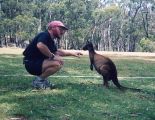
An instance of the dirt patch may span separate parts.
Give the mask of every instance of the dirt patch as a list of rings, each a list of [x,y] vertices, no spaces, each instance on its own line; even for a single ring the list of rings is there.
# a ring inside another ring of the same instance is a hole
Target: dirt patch
[[[118,56],[120,57],[123,56],[121,57],[128,56],[130,57],[131,56],[135,57],[133,56],[138,57],[155,57],[155,53],[140,52],[120,52],[106,51],[96,51],[97,53],[102,55],[109,56]],[[74,52],[75,51],[79,51],[83,53],[84,55],[88,55],[88,51],[78,50],[66,50],[69,51]]]
[[[141,52],[119,52],[105,51],[96,51],[97,53],[107,56],[118,56],[120,57],[123,56],[121,57],[128,56],[130,57],[131,56],[142,57],[140,56],[145,57],[155,57],[155,53],[151,53]],[[24,49],[13,47],[9,48],[0,48],[0,54],[23,54],[21,53],[25,50]],[[65,50],[67,51],[74,52],[79,51],[83,53],[84,55],[88,55],[88,51],[78,50]]]
[[[13,117],[8,120],[28,120],[24,115],[20,114],[14,114],[14,117]]]
[[[9,48],[0,48],[0,54],[22,54],[22,53],[24,49],[13,47]]]

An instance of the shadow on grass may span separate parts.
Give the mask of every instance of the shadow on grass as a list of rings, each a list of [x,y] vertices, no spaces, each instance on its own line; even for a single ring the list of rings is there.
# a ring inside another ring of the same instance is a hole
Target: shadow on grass
[[[32,90],[30,83],[31,83],[30,79],[26,78],[23,77],[17,80],[15,77],[11,78],[7,78],[3,77],[0,86],[1,89],[0,94],[1,95],[0,104],[7,104],[11,106],[12,106],[7,112],[8,115],[22,115],[26,117],[27,118],[31,118],[32,120],[33,116],[35,119],[44,118],[52,118],[53,113],[56,118],[57,118],[62,115],[57,115],[58,109],[62,109],[59,111],[65,111],[65,107],[70,107],[67,109],[71,109],[72,105],[74,109],[77,109],[77,106],[81,106],[81,101],[83,105],[84,103],[80,100],[87,100],[96,101],[96,97],[94,96],[98,95],[97,91],[95,90],[99,89],[99,91],[104,93],[104,91],[102,91],[102,88],[96,86],[96,84],[84,83],[73,83],[68,82],[71,80],[61,80],[57,79],[59,82],[56,89],[52,90],[41,90],[34,92]],[[91,108],[91,105],[87,105],[88,108]],[[49,112],[49,115],[46,114],[46,112]]]
[[[123,92],[117,89],[115,86],[111,85],[109,89],[101,87],[102,85],[98,83],[102,81],[93,80],[89,78],[61,78],[56,78],[52,81],[56,83],[56,89],[50,90],[49,89],[45,90],[41,90],[33,91],[31,85],[32,77],[22,77],[18,78],[14,77],[10,78],[6,77],[1,77],[0,92],[0,104],[3,104],[9,107],[0,106],[1,109],[6,109],[6,114],[9,118],[18,116],[23,117],[30,120],[39,119],[46,119],[57,120],[70,119],[77,120],[81,119],[89,120],[100,119],[104,117],[108,119],[116,119],[120,117],[120,116],[125,117],[124,113],[117,113],[114,107],[116,103],[121,106],[116,110],[120,111],[129,109],[122,105],[122,101],[128,101],[124,104],[130,104],[133,102],[127,100],[130,98],[135,99],[135,97],[140,101],[142,100],[153,101],[154,99],[151,94],[137,93],[136,92],[137,96],[135,96],[135,93],[129,93],[132,95],[128,96],[128,92]],[[144,115],[148,117],[150,116]],[[139,106],[142,107],[144,106]]]
[[[91,100],[91,102],[95,102],[96,97],[96,91],[95,93],[96,86],[93,84],[79,84],[77,83],[57,84],[57,88],[53,90],[41,90],[33,92],[28,83],[29,81],[26,82],[26,83],[22,81],[21,87],[12,87],[15,86],[19,86],[19,84],[14,82],[10,83],[11,82],[6,82],[6,84],[2,84],[1,83],[0,88],[7,88],[7,92],[2,92],[1,90],[1,97],[0,104],[3,104],[10,105],[10,109],[8,109],[6,114],[14,118],[14,117],[21,116],[25,118],[26,119],[54,119],[54,120],[62,118],[70,117],[70,115],[67,115],[68,113],[73,114],[75,114],[79,107],[84,106],[80,110],[80,112],[84,112],[88,111],[92,109],[93,111],[91,104],[85,103],[84,100]],[[84,118],[87,118],[87,115],[83,115]]]

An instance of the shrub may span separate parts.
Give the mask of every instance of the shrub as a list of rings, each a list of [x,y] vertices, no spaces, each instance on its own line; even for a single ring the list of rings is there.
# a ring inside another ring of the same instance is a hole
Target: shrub
[[[142,51],[145,52],[151,52],[155,51],[155,43],[151,40],[148,38],[142,38],[140,41],[140,46],[142,47]]]

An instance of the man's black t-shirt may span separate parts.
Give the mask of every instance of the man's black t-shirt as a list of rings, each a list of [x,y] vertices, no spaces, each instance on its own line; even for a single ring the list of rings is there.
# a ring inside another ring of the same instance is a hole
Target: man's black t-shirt
[[[26,59],[32,60],[39,59],[44,59],[48,58],[48,57],[42,54],[37,47],[37,43],[40,42],[44,43],[49,49],[52,53],[55,53],[57,50],[57,48],[54,41],[51,37],[49,33],[47,32],[49,31],[44,31],[46,32],[42,32],[38,34],[28,46],[23,53],[23,55],[24,55]]]

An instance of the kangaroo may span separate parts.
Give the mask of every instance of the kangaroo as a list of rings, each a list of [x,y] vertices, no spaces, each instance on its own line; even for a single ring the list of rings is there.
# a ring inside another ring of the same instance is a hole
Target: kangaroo
[[[90,65],[90,69],[93,70],[93,66],[97,72],[101,75],[103,76],[103,86],[109,87],[108,81],[112,80],[112,81],[116,86],[117,88],[122,89],[129,89],[137,91],[140,91],[140,89],[132,88],[125,87],[121,85],[120,84],[118,80],[117,74],[117,70],[115,65],[111,59],[105,56],[103,56],[99,54],[96,53],[94,49],[93,44],[91,42],[87,41],[86,45],[83,48],[83,50],[87,50],[89,51]]]

